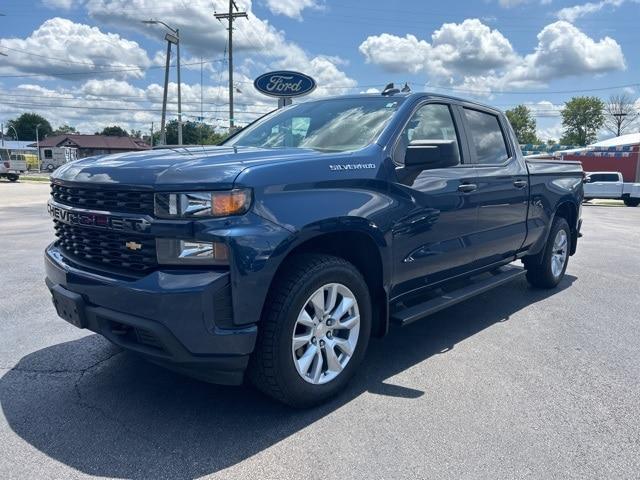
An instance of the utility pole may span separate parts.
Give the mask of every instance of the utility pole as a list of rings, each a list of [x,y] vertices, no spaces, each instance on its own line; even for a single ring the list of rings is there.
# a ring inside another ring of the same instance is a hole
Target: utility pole
[[[226,19],[228,20],[228,34],[229,56],[229,127],[229,134],[233,133],[234,127],[234,109],[233,96],[234,92],[233,75],[233,21],[237,18],[241,17],[248,18],[247,12],[240,12],[234,0],[229,0],[229,12],[224,14],[214,13],[215,18],[219,20]],[[236,11],[234,13],[234,7]]]
[[[150,146],[152,149],[154,145],[153,144],[154,140],[153,135],[154,137],[154,122],[151,122],[150,137]]]
[[[38,163],[38,172],[40,173],[42,168],[39,141],[39,128],[42,124],[37,124],[35,128],[36,136],[37,155]]]

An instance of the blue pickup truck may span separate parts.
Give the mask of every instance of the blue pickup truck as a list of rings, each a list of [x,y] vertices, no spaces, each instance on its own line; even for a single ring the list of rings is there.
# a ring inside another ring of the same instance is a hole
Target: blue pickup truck
[[[575,253],[581,225],[583,173],[580,163],[524,160],[511,127],[502,112],[480,104],[440,95],[391,91],[381,95],[361,95],[310,101],[282,109],[263,117],[216,147],[175,147],[82,159],[62,166],[52,176],[49,210],[57,238],[45,251],[47,281],[58,315],[76,326],[97,332],[116,344],[161,365],[214,383],[239,384],[246,378],[266,394],[295,407],[320,403],[342,389],[364,359],[370,336],[384,336],[391,324],[404,325],[524,275],[534,287],[553,288],[562,280],[570,256]]]

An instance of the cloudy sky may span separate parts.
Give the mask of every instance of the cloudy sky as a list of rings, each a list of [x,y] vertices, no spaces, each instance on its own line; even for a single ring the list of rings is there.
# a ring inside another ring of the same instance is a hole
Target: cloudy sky
[[[409,82],[412,88],[476,98],[505,109],[520,103],[529,104],[536,112],[541,137],[557,139],[560,134],[559,107],[573,95],[596,95],[606,99],[610,94],[626,92],[638,99],[640,88],[640,0],[598,0],[589,2],[552,0],[470,0],[447,2],[359,0],[235,0],[239,8],[248,12],[248,19],[237,19],[234,41],[237,119],[242,123],[274,108],[274,101],[253,90],[252,79],[270,69],[293,68],[315,77],[319,87],[313,96],[321,96],[374,91],[389,82]],[[152,122],[159,126],[165,51],[164,28],[141,23],[153,17],[180,29],[182,41],[183,107],[187,120],[202,117],[208,124],[227,125],[227,26],[214,19],[214,11],[225,12],[227,0],[2,0],[0,6],[0,60],[0,122],[29,110],[44,114],[55,127],[67,123],[88,134],[111,123],[148,132]],[[175,67],[171,73],[169,118],[176,118]]]

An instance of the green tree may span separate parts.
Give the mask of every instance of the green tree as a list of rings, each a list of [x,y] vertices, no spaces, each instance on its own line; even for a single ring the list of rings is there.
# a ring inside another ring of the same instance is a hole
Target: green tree
[[[563,136],[560,140],[560,144],[569,145],[585,146],[596,141],[598,131],[602,128],[605,118],[603,113],[605,105],[598,97],[573,97],[565,106],[561,112],[564,131]]]
[[[519,105],[514,108],[506,111],[506,115],[513,128],[520,144],[537,144],[542,143],[538,138],[536,132],[536,121],[530,109],[524,105]]]
[[[225,139],[227,136],[216,132],[213,127],[204,123],[188,121],[183,123],[183,145],[217,145]],[[172,120],[166,124],[166,145],[178,145],[178,124],[177,120]],[[160,145],[160,131],[154,132],[153,145]]]
[[[8,126],[14,128],[20,141],[36,141],[36,127],[38,124],[38,135],[40,139],[44,138],[52,133],[52,128],[49,122],[45,118],[38,114],[34,113],[23,113],[17,118],[8,121]],[[13,129],[8,128],[6,129],[7,135],[13,135]]]
[[[100,132],[96,132],[96,135],[114,136],[119,137],[125,137],[129,136],[128,132],[120,126],[114,125],[115,126],[110,126],[106,127]]]
[[[77,132],[76,128],[75,127],[65,124],[55,129],[52,133],[52,135],[76,134]]]

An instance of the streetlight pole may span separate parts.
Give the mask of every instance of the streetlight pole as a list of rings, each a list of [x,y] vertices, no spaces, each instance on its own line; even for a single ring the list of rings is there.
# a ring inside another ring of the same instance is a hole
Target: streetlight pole
[[[171,46],[171,42],[167,42],[166,60],[164,82],[163,99],[161,119],[160,142],[163,146],[167,144],[166,137],[166,118],[167,100],[168,90],[169,74],[170,62]]]
[[[179,29],[175,29],[175,35],[177,39],[176,47],[177,49],[177,78],[178,86],[177,84],[178,94],[178,145],[182,145],[183,143],[182,118],[181,113],[181,78],[180,55],[180,42]]]
[[[161,125],[161,142],[166,145],[166,111],[168,88],[168,84],[170,61],[171,43],[176,44],[177,52],[177,69],[178,103],[178,144],[183,145],[181,105],[181,79],[180,56],[180,38],[179,29],[174,29],[162,21],[150,19],[141,22],[145,24],[160,24],[167,28],[172,33],[168,33],[164,36],[167,43],[167,51],[165,67],[164,89]]]

